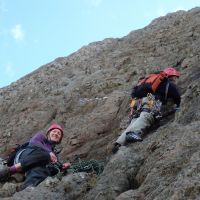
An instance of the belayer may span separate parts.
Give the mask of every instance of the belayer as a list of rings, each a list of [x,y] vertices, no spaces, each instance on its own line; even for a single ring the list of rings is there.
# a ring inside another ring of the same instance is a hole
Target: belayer
[[[141,141],[144,134],[147,129],[154,125],[157,120],[161,115],[161,107],[166,104],[169,99],[172,99],[175,106],[173,108],[174,112],[180,108],[181,97],[176,85],[176,80],[180,75],[176,69],[172,67],[168,67],[162,71],[158,73],[152,74],[140,80],[137,85],[133,89],[131,94],[132,100],[131,105],[130,124],[117,140],[114,145],[113,150],[112,148],[113,153],[116,153],[121,145],[126,145],[127,143]]]
[[[58,161],[57,155],[55,151],[55,146],[61,142],[63,137],[63,128],[55,123],[50,126],[45,134],[41,132],[36,133],[30,140],[27,144],[22,146],[16,153],[14,157],[13,162],[9,162],[8,166],[0,170],[0,181],[3,181],[13,174],[22,172],[25,173],[25,180],[22,189],[23,189],[29,186],[36,186],[46,178],[49,176],[55,175],[59,171],[55,169],[60,169],[60,171],[64,170],[70,167],[70,163],[66,163],[62,164]]]

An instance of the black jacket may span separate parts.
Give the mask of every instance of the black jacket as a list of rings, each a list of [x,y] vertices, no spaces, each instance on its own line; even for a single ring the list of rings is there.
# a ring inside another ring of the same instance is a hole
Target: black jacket
[[[175,105],[176,104],[178,108],[180,105],[181,99],[180,94],[176,86],[173,82],[169,80],[164,80],[166,81],[161,82],[157,89],[156,90],[155,94],[158,99],[164,104],[166,104],[168,99],[172,99]],[[168,84],[168,88],[167,95],[166,97],[166,90]]]

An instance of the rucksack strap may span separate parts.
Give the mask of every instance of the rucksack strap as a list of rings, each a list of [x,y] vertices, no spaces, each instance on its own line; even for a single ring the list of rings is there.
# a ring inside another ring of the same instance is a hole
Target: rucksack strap
[[[166,102],[167,98],[169,87],[169,80],[168,80],[166,85],[165,92],[165,100]]]
[[[26,149],[23,149],[18,152],[17,153],[14,160],[14,164],[15,164],[19,163],[19,159],[21,155]]]

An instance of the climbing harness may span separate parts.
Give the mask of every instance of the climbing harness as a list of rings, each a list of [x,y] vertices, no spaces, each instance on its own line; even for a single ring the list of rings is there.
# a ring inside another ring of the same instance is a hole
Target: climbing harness
[[[161,116],[161,110],[162,102],[160,100],[156,99],[154,95],[150,93],[148,93],[147,96],[148,102],[147,100],[148,104],[149,107],[150,111],[150,112],[154,117]]]

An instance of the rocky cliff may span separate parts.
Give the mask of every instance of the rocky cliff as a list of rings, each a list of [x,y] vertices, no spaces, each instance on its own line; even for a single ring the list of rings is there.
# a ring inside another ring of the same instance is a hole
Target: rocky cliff
[[[200,123],[199,119],[200,97],[200,71],[199,67],[200,55],[200,8],[195,8],[187,12],[179,11],[156,19],[142,29],[134,31],[122,38],[116,39],[107,39],[89,44],[67,57],[58,58],[52,62],[42,66],[37,70],[6,87],[0,89],[0,111],[1,115],[0,126],[1,154],[13,144],[25,141],[34,133],[39,130],[45,130],[51,122],[56,121],[64,126],[65,132],[63,140],[61,156],[63,160],[72,160],[77,157],[85,159],[95,158],[106,162],[104,173],[89,186],[84,184],[91,182],[87,174],[79,174],[76,185],[72,176],[64,177],[62,181],[52,181],[48,180],[34,189],[30,189],[17,193],[8,199],[57,199],[126,200],[133,199],[144,200],[177,200],[200,199]],[[120,149],[116,155],[112,155],[110,150],[113,143],[126,126],[128,107],[130,99],[130,90],[139,77],[158,70],[161,70],[167,66],[173,66],[182,73],[178,83],[182,96],[181,111],[163,121],[159,127],[149,133],[141,143],[135,143]]]

